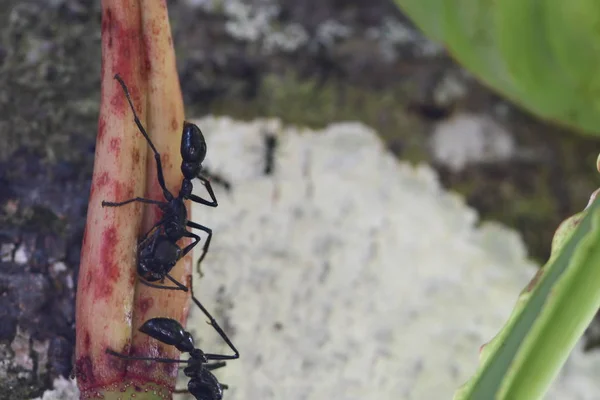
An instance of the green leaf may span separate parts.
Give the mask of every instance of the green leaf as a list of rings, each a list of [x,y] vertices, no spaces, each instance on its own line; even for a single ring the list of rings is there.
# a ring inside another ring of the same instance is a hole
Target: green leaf
[[[423,31],[432,38],[441,41],[443,32],[443,0],[403,0],[401,3],[403,9],[416,20],[421,21],[420,26]]]
[[[451,54],[478,78],[519,105],[543,118],[552,120],[587,133],[600,135],[600,76],[596,73],[600,68],[600,3],[590,0],[563,1],[559,0],[422,0],[395,0],[397,5],[430,37],[445,44]]]
[[[518,89],[514,84],[507,67],[500,52],[496,32],[493,28],[496,24],[493,10],[489,4],[490,0],[456,0],[452,2],[445,2],[444,9],[445,21],[442,39],[448,43],[453,55],[474,74],[482,79],[490,86],[503,88],[504,92],[513,96],[519,95]]]
[[[492,399],[505,400],[534,400],[542,397],[600,307],[600,252],[600,201],[594,201],[578,224],[581,215],[575,216],[556,233],[562,236],[554,242],[556,252],[521,294],[507,323],[494,339],[483,348],[481,356],[481,365],[475,376],[455,394],[454,400]]]

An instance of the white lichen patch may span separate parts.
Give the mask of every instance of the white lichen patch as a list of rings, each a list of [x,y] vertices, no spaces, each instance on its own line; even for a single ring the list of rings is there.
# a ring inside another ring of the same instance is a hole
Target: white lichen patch
[[[53,383],[54,386],[52,390],[44,392],[43,396],[31,400],[76,400],[80,398],[80,394],[76,384],[76,381],[71,379],[67,379],[60,377],[55,379]]]
[[[196,294],[224,325],[241,352],[241,357],[216,372],[221,381],[230,385],[225,395],[227,400],[414,399],[451,399],[456,388],[472,375],[478,363],[478,348],[499,330],[510,313],[519,292],[535,271],[517,234],[497,224],[477,225],[477,215],[460,198],[441,189],[434,171],[425,165],[416,167],[394,160],[371,129],[356,123],[335,124],[321,132],[278,127],[275,121],[268,130],[279,137],[274,176],[263,176],[263,162],[265,121],[243,123],[224,118],[206,118],[198,122],[208,140],[208,166],[232,182],[231,194],[217,187],[218,209],[193,205],[193,219],[214,229],[213,243],[203,266],[204,277],[195,279]],[[598,355],[583,356],[578,349],[557,380],[549,399],[595,399],[600,391]],[[205,351],[230,353],[194,306],[188,328],[194,332],[198,343]]]
[[[459,114],[437,124],[430,141],[430,146],[434,160],[456,172],[473,163],[485,163],[506,161],[515,155],[516,145],[513,136],[500,125],[488,117],[474,114]]]

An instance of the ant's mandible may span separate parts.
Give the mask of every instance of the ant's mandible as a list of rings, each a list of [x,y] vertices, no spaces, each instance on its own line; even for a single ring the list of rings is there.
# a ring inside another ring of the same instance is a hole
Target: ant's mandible
[[[166,277],[173,281],[171,277],[165,274],[175,265],[167,266],[173,259],[173,254],[176,250],[175,242],[184,237],[189,237],[193,239],[192,243],[184,248],[174,262],[188,253],[200,240],[199,236],[187,230],[187,227],[198,229],[208,233],[198,265],[202,262],[209,248],[212,237],[212,229],[188,220],[185,200],[190,200],[197,203],[216,208],[218,204],[209,180],[201,175],[202,167],[207,151],[206,143],[202,132],[195,124],[184,122],[180,150],[182,158],[181,170],[184,177],[182,181],[180,192],[176,198],[167,188],[164,179],[160,155],[145,130],[138,117],[134,107],[127,86],[117,73],[114,78],[118,81],[123,90],[133,114],[136,125],[153,151],[157,166],[157,175],[159,183],[166,201],[160,201],[138,197],[120,202],[102,202],[103,207],[118,207],[134,202],[139,202],[157,205],[163,212],[163,216],[145,235],[142,243],[147,241],[149,233],[153,230],[162,228],[164,235],[157,236],[145,247],[141,246],[140,254],[144,256],[147,268],[155,276]],[[197,177],[206,188],[211,200],[207,200],[192,194],[193,187],[192,180]],[[160,259],[168,259],[169,263],[160,265]],[[179,289],[186,290],[184,286],[178,283]],[[152,257],[157,258],[152,263]],[[171,247],[167,242],[171,242]]]
[[[190,358],[186,360],[163,358],[139,357],[126,355],[107,349],[106,353],[126,360],[149,361],[168,363],[187,363],[183,373],[190,379],[187,391],[198,400],[221,400],[223,396],[223,389],[227,389],[227,385],[221,384],[211,371],[226,366],[225,360],[239,359],[239,352],[217,322],[193,294],[192,284],[190,282],[190,288],[192,292],[192,299],[209,320],[209,323],[223,339],[235,354],[229,355],[205,353],[200,349],[195,347],[192,335],[184,329],[178,321],[169,318],[159,317],[147,320],[138,330],[165,344],[175,346],[180,352],[189,353]],[[178,393],[186,391],[176,390]],[[218,361],[212,363],[209,361]]]

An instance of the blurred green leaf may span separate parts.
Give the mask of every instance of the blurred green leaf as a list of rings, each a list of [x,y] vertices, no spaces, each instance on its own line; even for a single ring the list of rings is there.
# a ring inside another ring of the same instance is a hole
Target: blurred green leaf
[[[594,201],[587,210],[566,220],[557,231],[550,260],[538,273],[520,295],[514,310],[502,330],[481,351],[480,367],[470,381],[457,391],[454,400],[521,400],[533,400],[542,398],[562,366],[600,307],[600,251],[600,201]]]
[[[501,1],[485,0],[396,0],[396,4],[431,38],[444,43],[453,56],[483,82],[534,114],[589,134],[600,135],[600,76],[596,73],[600,66],[600,2],[585,0],[562,1],[558,0],[505,0]]]

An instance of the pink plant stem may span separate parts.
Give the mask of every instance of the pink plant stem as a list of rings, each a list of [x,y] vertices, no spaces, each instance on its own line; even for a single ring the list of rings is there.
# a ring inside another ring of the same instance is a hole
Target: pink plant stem
[[[148,112],[147,129],[157,149],[161,152],[165,178],[169,190],[176,196],[179,191],[183,177],[180,168],[181,162],[180,147],[184,116],[183,101],[176,69],[175,58],[166,4],[165,0],[141,0],[143,33],[146,72],[148,77]],[[179,358],[179,353],[174,346],[167,346],[139,332],[137,328],[147,320],[154,317],[166,317],[178,320],[184,325],[188,312],[189,294],[182,291],[160,290],[141,285],[136,288],[132,355],[147,357]],[[128,368],[128,376],[137,379],[144,377],[171,389],[175,386],[178,364],[158,363],[130,362]],[[191,253],[179,262],[171,272],[173,278],[186,285],[191,272]],[[156,166],[154,162],[149,162],[147,168],[149,197],[163,199],[163,195],[156,176]],[[143,228],[148,229],[161,218],[157,209],[153,208],[153,213],[146,214]],[[182,248],[189,242],[183,240],[179,244]],[[154,156],[150,154],[149,159]]]
[[[156,166],[153,155],[148,157],[149,148],[134,122],[132,113],[122,90],[113,76],[118,73],[128,86],[137,114],[161,155],[167,187],[177,196],[181,182],[179,146],[183,121],[183,105],[176,68],[165,0],[102,0],[102,91],[94,170],[81,256],[76,309],[76,374],[82,398],[120,398],[127,390],[137,394],[138,399],[164,397],[174,388],[177,364],[127,361],[106,353],[107,348],[125,354],[175,358],[179,356],[175,349],[139,333],[137,329],[144,321],[155,316],[174,318],[184,323],[187,316],[189,295],[181,291],[172,291],[149,288],[139,283],[136,273],[138,239],[160,218],[160,210],[155,206],[135,202],[119,207],[101,207],[102,200],[116,202],[136,197],[164,200],[156,178]],[[191,271],[191,259],[189,255],[172,270],[171,275],[186,285]]]

